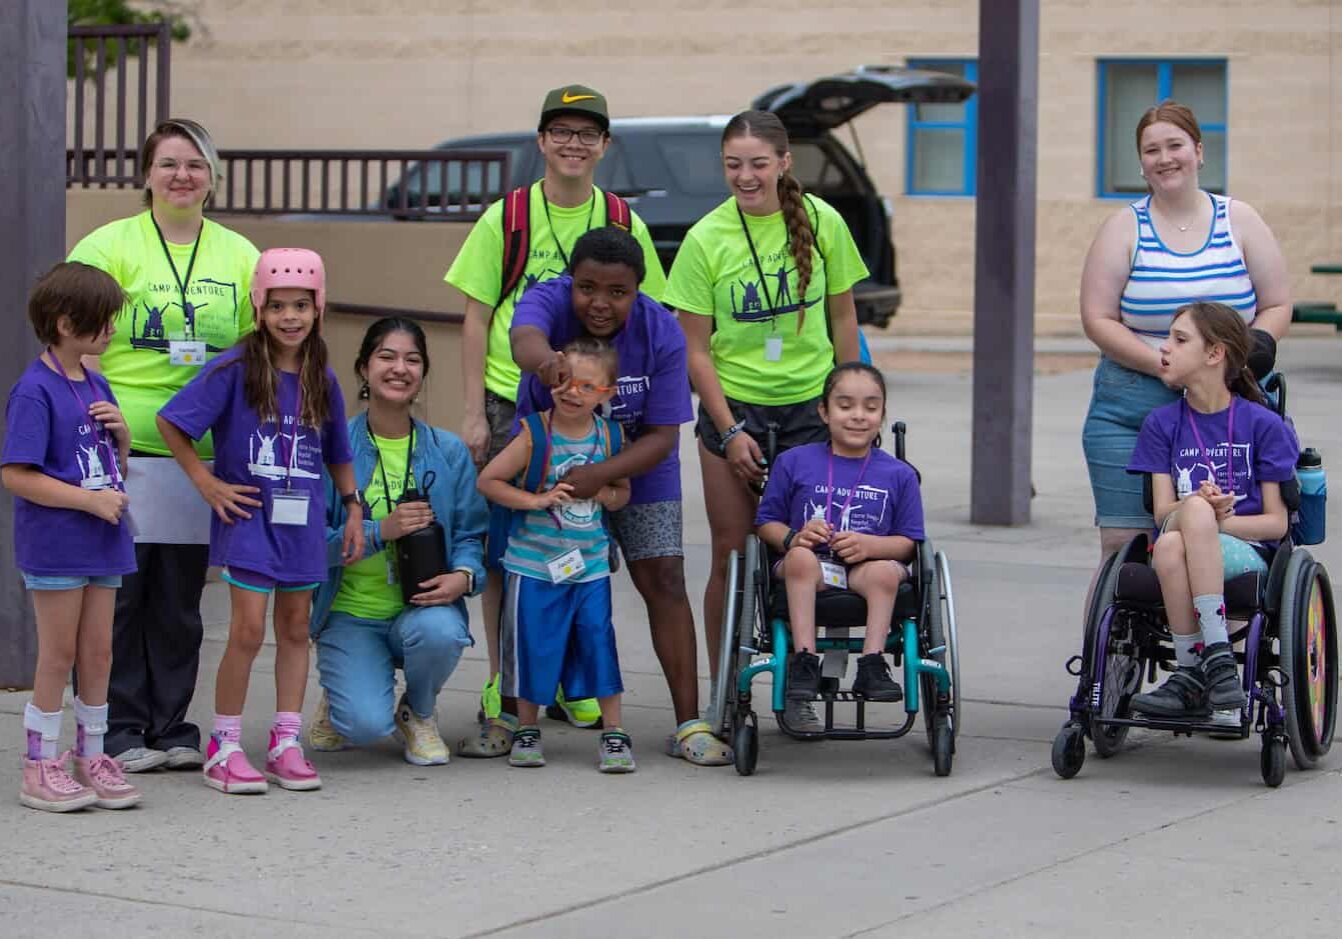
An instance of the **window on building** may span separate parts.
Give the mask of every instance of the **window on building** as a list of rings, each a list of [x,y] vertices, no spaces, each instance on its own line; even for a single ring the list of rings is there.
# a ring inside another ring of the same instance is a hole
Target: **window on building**
[[[1098,193],[1102,196],[1128,196],[1148,191],[1141,174],[1134,136],[1136,125],[1144,110],[1169,98],[1193,109],[1202,131],[1205,164],[1199,174],[1201,187],[1222,194],[1226,188],[1227,68],[1225,60],[1144,60],[1120,59],[1098,61]]]
[[[906,153],[906,193],[916,195],[974,195],[976,175],[977,94],[960,103],[913,104],[908,107],[908,129]],[[971,81],[977,81],[977,61],[970,59],[909,59],[908,67],[941,71],[961,76]]]

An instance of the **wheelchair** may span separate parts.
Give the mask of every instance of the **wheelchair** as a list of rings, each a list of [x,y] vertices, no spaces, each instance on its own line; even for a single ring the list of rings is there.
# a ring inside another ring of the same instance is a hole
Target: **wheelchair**
[[[1241,623],[1230,634],[1246,697],[1236,723],[1210,718],[1179,719],[1136,717],[1131,710],[1132,697],[1142,691],[1143,682],[1155,683],[1159,672],[1173,669],[1174,653],[1159,582],[1150,560],[1150,538],[1141,534],[1102,563],[1084,626],[1082,652],[1067,662],[1068,671],[1079,679],[1069,705],[1070,716],[1055,738],[1052,750],[1052,768],[1064,780],[1076,776],[1085,761],[1087,736],[1102,759],[1117,754],[1132,727],[1145,728],[1191,737],[1195,733],[1242,740],[1256,733],[1261,737],[1260,770],[1265,785],[1277,788],[1285,777],[1287,749],[1299,770],[1315,767],[1330,750],[1335,727],[1338,684],[1335,610],[1328,571],[1305,548],[1292,544],[1289,532],[1272,555],[1267,574],[1249,573],[1226,580],[1224,589],[1228,621]],[[1299,487],[1291,480],[1280,487],[1289,512],[1299,507]],[[1285,386],[1278,375],[1275,402],[1279,414],[1284,412]],[[1145,492],[1148,512],[1152,507],[1149,476]]]
[[[746,777],[755,773],[759,749],[758,720],[753,708],[752,681],[765,673],[772,677],[771,707],[781,731],[796,739],[869,740],[902,738],[912,730],[921,710],[936,775],[947,776],[951,771],[962,714],[958,642],[949,562],[928,540],[918,543],[912,578],[900,585],[885,651],[893,656],[904,690],[902,722],[868,727],[867,708],[874,706],[891,713],[898,703],[876,704],[838,688],[841,677],[823,677],[816,700],[824,704],[824,730],[808,731],[790,727],[785,718],[787,656],[790,644],[786,591],[771,571],[776,558],[756,535],[750,534],[743,551],[730,554],[720,653],[712,709],[715,734],[733,743],[737,773]],[[847,657],[862,650],[867,605],[861,595],[846,589],[825,589],[816,594],[817,653],[828,663],[842,661],[846,671]],[[835,704],[855,704],[855,721],[847,725],[835,724]],[[893,424],[896,458],[905,459],[903,422]],[[776,447],[771,427],[766,450],[771,463]]]

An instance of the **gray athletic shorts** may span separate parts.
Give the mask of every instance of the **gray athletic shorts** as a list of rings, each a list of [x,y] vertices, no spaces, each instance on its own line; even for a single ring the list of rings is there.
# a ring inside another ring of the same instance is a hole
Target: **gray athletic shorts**
[[[512,429],[516,412],[516,403],[486,389],[485,394],[485,414],[490,434],[487,454],[484,463],[492,461],[504,448],[512,437]]]
[[[662,501],[651,503],[629,505],[611,515],[611,526],[626,561],[633,562],[650,558],[684,556],[683,541],[682,503],[678,501]]]

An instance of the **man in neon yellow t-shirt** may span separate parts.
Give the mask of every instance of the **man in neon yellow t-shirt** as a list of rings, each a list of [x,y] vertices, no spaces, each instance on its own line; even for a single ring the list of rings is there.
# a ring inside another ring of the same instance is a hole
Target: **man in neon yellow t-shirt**
[[[573,244],[586,231],[609,223],[607,199],[594,184],[595,168],[610,144],[609,119],[605,97],[589,87],[569,85],[549,91],[543,103],[536,142],[546,162],[545,175],[528,189],[528,250],[523,271],[515,286],[504,295],[504,199],[492,205],[475,225],[444,279],[467,296],[462,338],[462,369],[465,410],[462,438],[480,466],[500,452],[511,434],[520,372],[512,358],[509,334],[515,303],[530,286],[565,274]],[[495,712],[489,701],[498,667],[498,616],[502,591],[502,573],[490,570],[483,602],[492,683],[486,689],[486,712]],[[643,250],[647,271],[641,290],[659,300],[665,285],[665,276],[645,223],[631,211],[629,228]],[[464,741],[458,750],[465,756],[499,756],[508,753],[507,745],[484,739]],[[565,702],[568,717],[583,725],[598,719],[594,703]]]

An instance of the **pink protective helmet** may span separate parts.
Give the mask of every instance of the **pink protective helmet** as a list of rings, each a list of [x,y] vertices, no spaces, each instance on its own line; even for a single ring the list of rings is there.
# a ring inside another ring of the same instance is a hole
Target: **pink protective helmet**
[[[250,296],[254,311],[258,314],[264,307],[269,289],[277,288],[301,288],[313,291],[315,304],[319,316],[325,312],[325,275],[323,261],[319,254],[309,249],[299,248],[271,248],[261,253],[254,271],[250,289]]]

